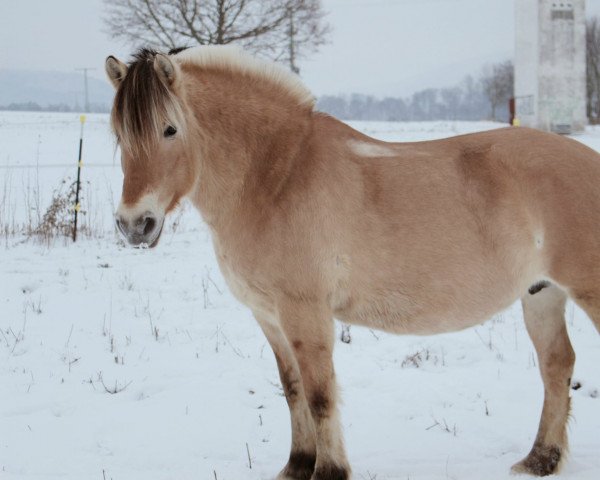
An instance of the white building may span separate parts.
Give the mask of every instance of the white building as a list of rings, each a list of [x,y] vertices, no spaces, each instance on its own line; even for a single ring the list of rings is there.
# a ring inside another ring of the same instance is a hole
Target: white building
[[[586,115],[586,69],[585,46],[585,0],[515,0],[516,10],[515,94],[516,102],[516,119],[522,125],[560,133],[568,133],[581,131],[587,122]]]

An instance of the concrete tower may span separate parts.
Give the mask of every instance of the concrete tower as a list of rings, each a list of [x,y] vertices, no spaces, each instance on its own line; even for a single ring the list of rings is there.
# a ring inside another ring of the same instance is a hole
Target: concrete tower
[[[560,133],[582,132],[586,123],[586,69],[585,46],[585,0],[516,0],[515,96],[516,100],[516,118],[522,125]]]

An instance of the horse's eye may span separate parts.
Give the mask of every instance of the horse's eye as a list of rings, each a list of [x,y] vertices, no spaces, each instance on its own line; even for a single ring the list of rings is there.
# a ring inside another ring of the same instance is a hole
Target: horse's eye
[[[175,135],[177,131],[177,129],[176,128],[172,126],[168,126],[165,130],[164,133],[164,137],[171,137]]]

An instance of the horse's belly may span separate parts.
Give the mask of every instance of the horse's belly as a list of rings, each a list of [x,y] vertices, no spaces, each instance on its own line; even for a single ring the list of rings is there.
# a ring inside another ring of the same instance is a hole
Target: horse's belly
[[[409,316],[387,313],[383,314],[375,308],[368,307],[350,314],[340,313],[336,314],[336,318],[346,323],[363,326],[395,334],[422,335],[430,335],[461,330],[484,322],[488,317],[475,315],[470,311],[467,316],[445,315],[429,315],[425,314]]]
[[[396,334],[405,334],[426,335],[461,330],[484,322],[497,313],[509,307],[520,296],[515,292],[508,289],[504,292],[496,290],[482,298],[471,295],[457,296],[454,301],[449,302],[441,295],[439,299],[412,297],[408,297],[392,294],[386,296],[362,295],[355,301],[335,310],[335,317],[347,323],[360,325]]]

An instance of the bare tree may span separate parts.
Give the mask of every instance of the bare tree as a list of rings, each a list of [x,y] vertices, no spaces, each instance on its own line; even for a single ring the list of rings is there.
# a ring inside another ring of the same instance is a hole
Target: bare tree
[[[591,124],[600,123],[600,21],[597,17],[593,17],[586,22],[586,58],[587,68],[586,72],[587,100],[586,104],[587,116]]]
[[[298,72],[297,60],[315,51],[326,42],[331,29],[324,19],[326,14],[322,8],[320,0],[105,0],[106,10],[105,23],[110,34],[131,44],[171,49],[183,46],[237,43],[253,53],[259,54],[278,61],[287,62],[292,70]]]
[[[483,90],[490,103],[491,109],[491,116],[492,120],[496,120],[496,111],[498,107],[507,102],[513,96],[514,88],[514,67],[512,61],[505,61],[486,68],[484,71],[481,79]]]

